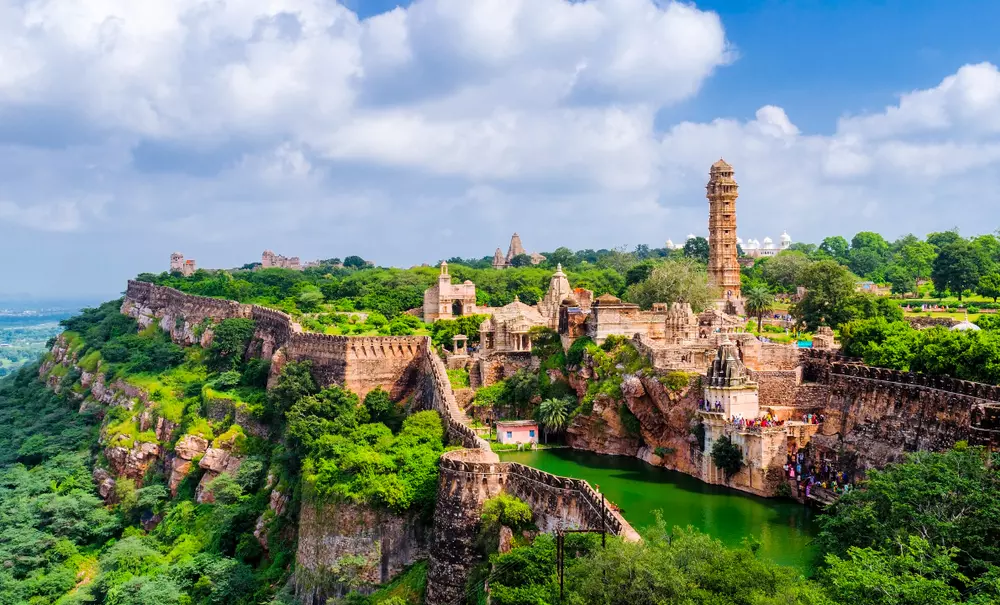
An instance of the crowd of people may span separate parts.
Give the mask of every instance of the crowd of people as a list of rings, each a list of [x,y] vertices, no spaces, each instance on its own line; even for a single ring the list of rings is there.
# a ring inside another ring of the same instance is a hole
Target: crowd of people
[[[784,425],[786,421],[774,419],[772,415],[769,413],[761,418],[755,418],[751,419],[740,416],[734,416],[731,421],[733,426],[739,430],[752,430],[766,428],[779,427]]]
[[[803,452],[799,452],[788,455],[784,470],[790,480],[798,480],[797,485],[799,490],[805,489],[805,498],[810,497],[815,489],[819,488],[831,490],[835,495],[843,495],[852,489],[853,482],[846,471],[837,471],[831,464],[829,460],[825,460],[818,462],[811,462],[807,460]]]

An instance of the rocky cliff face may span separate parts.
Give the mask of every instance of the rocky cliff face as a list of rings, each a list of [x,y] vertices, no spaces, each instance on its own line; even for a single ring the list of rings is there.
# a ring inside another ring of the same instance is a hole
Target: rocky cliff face
[[[595,400],[592,414],[577,416],[567,431],[567,442],[571,447],[603,454],[634,456],[653,464],[697,475],[699,466],[692,462],[690,452],[694,437],[692,433],[700,391],[700,379],[693,375],[687,385],[677,390],[668,389],[653,371],[641,371],[637,374],[624,376],[621,389],[624,397],[620,401],[600,394]],[[585,366],[569,374],[568,382],[581,398],[586,392],[588,381],[592,379],[592,371]],[[631,434],[622,422],[619,407],[624,404],[639,421],[640,435]]]
[[[429,527],[414,513],[400,515],[348,503],[324,504],[303,504],[300,511],[298,549],[296,555],[296,595],[304,605],[323,605],[331,598],[342,596],[353,589],[371,593],[375,585],[387,582],[407,566],[427,557]]]

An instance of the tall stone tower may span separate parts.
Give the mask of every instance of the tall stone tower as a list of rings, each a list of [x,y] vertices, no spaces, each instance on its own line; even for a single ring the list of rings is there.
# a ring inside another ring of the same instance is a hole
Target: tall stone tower
[[[740,285],[740,269],[737,259],[736,211],[735,204],[738,194],[738,186],[733,177],[734,171],[732,166],[721,159],[711,166],[709,182],[706,187],[710,208],[709,217],[709,255],[708,272],[711,283],[721,290],[722,300],[726,303],[727,311],[736,312],[742,308]]]

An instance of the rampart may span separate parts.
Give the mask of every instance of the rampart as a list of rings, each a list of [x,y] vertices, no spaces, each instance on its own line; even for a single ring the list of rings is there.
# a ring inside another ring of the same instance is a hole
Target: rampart
[[[175,289],[158,286],[149,283],[129,280],[121,312],[135,318],[143,328],[158,320],[161,328],[170,333],[172,339],[179,344],[189,345],[199,343],[200,337],[197,328],[207,320],[216,322],[232,318],[250,318],[252,306],[232,301],[186,294]]]
[[[830,352],[810,351],[802,354],[804,378],[825,385],[829,391],[829,399],[824,409],[825,421],[813,442],[819,450],[832,454],[844,447],[855,454],[857,468],[881,468],[886,464],[900,459],[904,453],[920,450],[942,451],[963,440],[973,444],[997,446],[1000,434],[1000,387],[950,378],[867,366]]]
[[[546,531],[565,529],[605,529],[610,534],[634,541],[640,539],[636,531],[584,481],[559,477],[515,463],[498,462],[493,453],[480,450],[459,450],[444,454],[441,459],[437,506],[435,510],[426,601],[427,605],[442,605],[461,602],[470,570],[479,557],[475,550],[476,534],[483,505],[486,500],[501,493],[511,494],[531,505],[539,529]]]
[[[211,337],[211,324],[234,318],[249,318],[256,322],[254,337],[247,353],[251,356],[273,360],[276,373],[286,360],[312,361],[314,379],[321,385],[340,384],[362,396],[376,387],[387,388],[395,399],[399,399],[412,390],[416,382],[416,358],[427,345],[425,337],[392,336],[378,337],[347,337],[303,332],[288,314],[278,310],[231,301],[186,294],[177,290],[144,282],[129,281],[121,312],[136,319],[144,327],[156,322],[179,344],[207,344]]]

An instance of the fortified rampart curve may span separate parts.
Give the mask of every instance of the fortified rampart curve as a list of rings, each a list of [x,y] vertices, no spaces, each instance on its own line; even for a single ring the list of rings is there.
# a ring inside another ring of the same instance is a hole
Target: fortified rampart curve
[[[412,393],[417,408],[438,410],[446,424],[449,440],[466,448],[445,453],[441,459],[438,498],[430,547],[430,565],[426,602],[431,605],[450,603],[464,591],[466,578],[478,554],[472,551],[482,506],[487,499],[502,492],[518,496],[532,507],[540,530],[553,531],[562,528],[601,529],[633,541],[640,538],[632,527],[584,481],[559,477],[515,463],[502,463],[487,443],[468,426],[468,418],[459,407],[447,375],[445,364],[433,349],[429,337],[399,336],[375,337],[352,337],[305,333],[287,314],[273,309],[205,297],[188,295],[173,289],[130,280],[121,310],[144,326],[156,323],[180,344],[207,343],[211,338],[211,325],[230,318],[252,318],[257,324],[248,355],[272,359],[272,375],[288,360],[311,360],[316,381],[321,385],[340,384],[362,396],[375,387],[386,388],[397,399]]]

